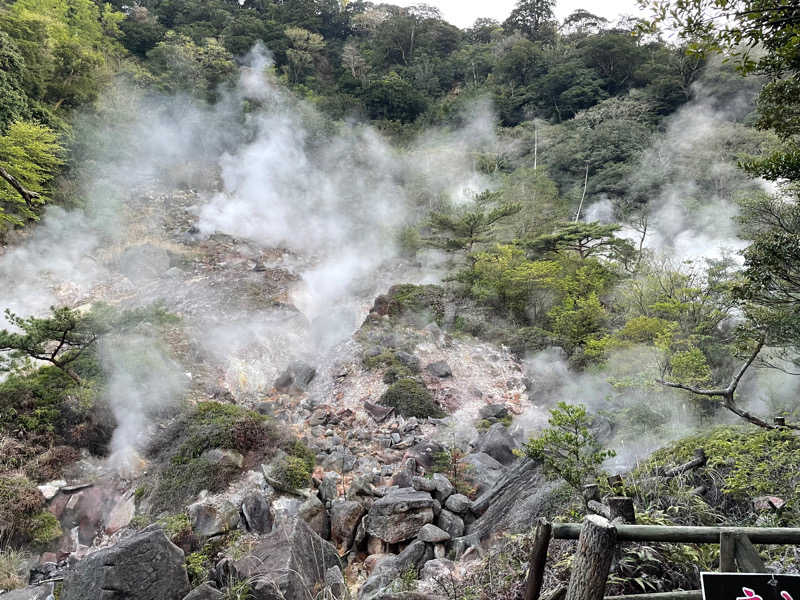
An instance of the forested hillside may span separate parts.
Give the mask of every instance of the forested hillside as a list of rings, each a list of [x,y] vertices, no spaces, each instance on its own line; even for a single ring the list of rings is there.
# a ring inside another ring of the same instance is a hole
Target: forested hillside
[[[175,572],[149,571],[160,597],[271,598],[267,578],[290,600],[345,592],[370,600],[414,591],[449,598],[514,597],[525,579],[529,529],[537,516],[581,519],[583,485],[633,497],[641,523],[799,526],[800,212],[797,202],[800,153],[800,11],[790,1],[710,0],[641,2],[653,17],[610,22],[583,9],[558,22],[552,0],[520,0],[504,23],[482,18],[465,31],[446,22],[436,8],[340,0],[143,0],[137,3],[78,0],[4,0],[0,2],[0,304],[0,557],[0,591],[44,581],[65,598],[88,598],[104,587],[95,564],[118,565],[115,552],[172,552]],[[633,545],[621,555],[609,584],[619,593],[694,589],[700,570],[717,568],[719,555],[704,546]],[[763,551],[770,569],[797,569],[796,550],[781,547]],[[699,447],[709,457],[699,470],[663,477]],[[553,587],[569,577],[569,564],[551,559]],[[147,598],[127,573],[116,585]],[[610,488],[609,474],[623,474],[625,485]]]

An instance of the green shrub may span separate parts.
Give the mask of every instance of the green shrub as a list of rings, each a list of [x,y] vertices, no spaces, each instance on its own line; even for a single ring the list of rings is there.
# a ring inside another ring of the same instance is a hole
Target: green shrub
[[[33,482],[23,475],[13,474],[0,475],[0,522],[4,528],[2,532],[7,539],[20,543],[32,543],[39,546],[43,545],[59,537],[62,532],[56,518],[45,509],[45,500]]]
[[[723,492],[734,500],[745,501],[761,495],[777,495],[796,505],[800,499],[800,436],[790,430],[771,430],[743,427],[720,427],[685,438],[652,454],[650,458],[634,471],[634,477],[661,467],[675,466],[691,459],[696,448],[703,448],[708,458],[706,470],[713,470]]]
[[[388,292],[388,314],[393,317],[409,317],[418,322],[423,322],[427,320],[432,320],[441,325],[444,319],[445,307],[445,292],[442,287],[434,285],[422,285],[403,284],[392,286]]]
[[[211,564],[209,558],[201,552],[194,552],[187,555],[185,559],[186,570],[192,587],[196,587],[203,583],[207,578]]]
[[[224,490],[237,474],[238,470],[233,466],[225,464],[215,464],[203,458],[192,458],[176,464],[171,464],[159,472],[149,499],[151,512],[157,514],[161,512],[173,510],[178,506],[182,506],[202,491],[217,492]]]
[[[428,417],[441,418],[446,415],[435,402],[431,393],[422,383],[415,379],[405,378],[394,382],[380,398],[380,403],[386,406],[395,408],[396,412],[401,415],[407,417],[427,418]]]
[[[293,490],[306,487],[310,484],[311,472],[306,461],[302,458],[293,456],[288,456],[279,460],[274,464],[271,475],[284,489]]]
[[[300,440],[295,440],[288,445],[286,451],[289,456],[301,459],[304,463],[309,473],[313,472],[316,460],[316,457],[313,451]]]
[[[26,583],[27,570],[26,568],[27,562],[30,558],[25,552],[13,548],[7,547],[0,550],[0,589],[8,591],[19,588],[24,587]]]

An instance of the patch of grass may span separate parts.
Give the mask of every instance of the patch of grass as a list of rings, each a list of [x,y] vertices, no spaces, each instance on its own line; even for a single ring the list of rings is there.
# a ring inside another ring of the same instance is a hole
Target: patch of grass
[[[0,549],[0,589],[8,591],[26,586],[26,574],[25,569],[29,556],[27,552],[9,547]]]
[[[396,412],[405,417],[428,418],[426,417],[441,418],[446,415],[435,402],[431,393],[422,383],[415,379],[409,378],[403,378],[392,384],[381,397],[379,401],[382,405],[395,408]]]

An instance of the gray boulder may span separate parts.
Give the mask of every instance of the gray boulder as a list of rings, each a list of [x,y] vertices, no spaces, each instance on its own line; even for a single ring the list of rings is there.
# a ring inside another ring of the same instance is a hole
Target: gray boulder
[[[447,532],[432,524],[426,524],[421,529],[418,535],[419,540],[430,543],[438,543],[448,541],[451,537]]]
[[[419,371],[420,366],[420,362],[419,358],[411,354],[407,353],[403,351],[397,351],[395,354],[396,359],[410,370],[413,372]]]
[[[420,579],[439,580],[444,580],[451,575],[455,568],[455,564],[451,561],[446,559],[434,559],[426,562],[423,567],[420,574]]]
[[[366,528],[368,533],[390,544],[398,543],[415,537],[423,526],[433,521],[433,499],[429,493],[416,491],[410,488],[401,488],[391,492],[373,503],[366,518]]]
[[[331,537],[334,544],[338,547],[345,550],[349,549],[352,545],[356,530],[365,511],[364,507],[360,502],[352,501],[337,501],[332,503],[331,510]]]
[[[471,502],[469,498],[461,494],[450,495],[445,503],[445,508],[450,511],[457,514],[462,514],[467,512],[471,506]]]
[[[189,582],[184,563],[184,552],[169,541],[160,527],[151,526],[109,548],[100,550],[77,563],[76,567],[65,576],[60,600],[181,600],[189,593]]]
[[[223,600],[224,594],[207,583],[204,583],[191,591],[183,600]]]
[[[3,600],[47,600],[53,597],[54,584],[52,582],[35,586],[31,586],[7,592],[2,595]]]
[[[510,434],[505,426],[501,423],[495,423],[481,436],[476,450],[487,454],[491,456],[503,465],[508,465],[515,461],[516,457],[512,451],[518,447],[517,441]]]
[[[188,512],[192,527],[192,531],[197,535],[203,537],[210,537],[228,532],[236,528],[240,520],[238,508],[228,501],[215,502],[207,501],[200,501],[188,506]]]
[[[337,472],[325,472],[319,487],[319,497],[324,502],[335,501],[338,497],[338,483],[341,478]]]
[[[444,360],[431,363],[426,366],[426,371],[432,375],[439,378],[447,378],[452,377],[452,371],[450,367]]]
[[[330,538],[330,520],[324,505],[316,495],[310,495],[307,499],[299,508],[298,515],[321,537],[326,540]]]
[[[404,549],[399,555],[381,560],[374,569],[371,575],[359,590],[358,600],[376,600],[383,597],[388,588],[399,575],[411,569],[419,570],[422,565],[433,555],[430,547],[420,540],[415,540]]]
[[[316,369],[308,364],[299,361],[291,364],[287,368],[275,381],[273,385],[276,390],[283,392],[303,393],[316,376]]]
[[[269,502],[263,493],[258,490],[252,490],[245,495],[242,501],[241,510],[245,526],[249,531],[260,534],[269,533],[272,529],[274,521],[274,515]]]
[[[455,491],[454,487],[447,477],[440,473],[435,473],[432,478],[434,483],[435,488],[434,497],[441,502],[444,503],[449,496]]]
[[[436,526],[445,531],[453,538],[461,537],[464,533],[465,525],[463,519],[459,516],[447,510],[442,510],[436,522]]]
[[[506,470],[502,464],[486,453],[479,452],[470,454],[461,459],[460,464],[464,467],[463,472],[464,479],[477,488],[478,494],[494,485]]]
[[[251,592],[253,600],[303,600],[307,597],[308,591],[324,585],[326,572],[332,567],[341,567],[339,557],[333,545],[322,539],[301,519],[295,519],[276,529],[265,537],[246,557],[232,562],[229,567],[232,576],[237,580],[252,579]]]

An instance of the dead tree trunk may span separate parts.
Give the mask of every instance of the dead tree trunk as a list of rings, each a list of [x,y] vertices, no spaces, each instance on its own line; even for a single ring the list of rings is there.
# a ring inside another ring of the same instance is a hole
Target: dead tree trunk
[[[603,600],[607,580],[616,544],[616,528],[606,519],[597,515],[589,515],[584,518],[578,542],[578,546],[573,562],[566,600]]]
[[[694,451],[694,458],[686,463],[669,469],[664,473],[664,477],[671,478],[675,477],[683,473],[706,464],[707,458],[703,449],[699,448]]]

